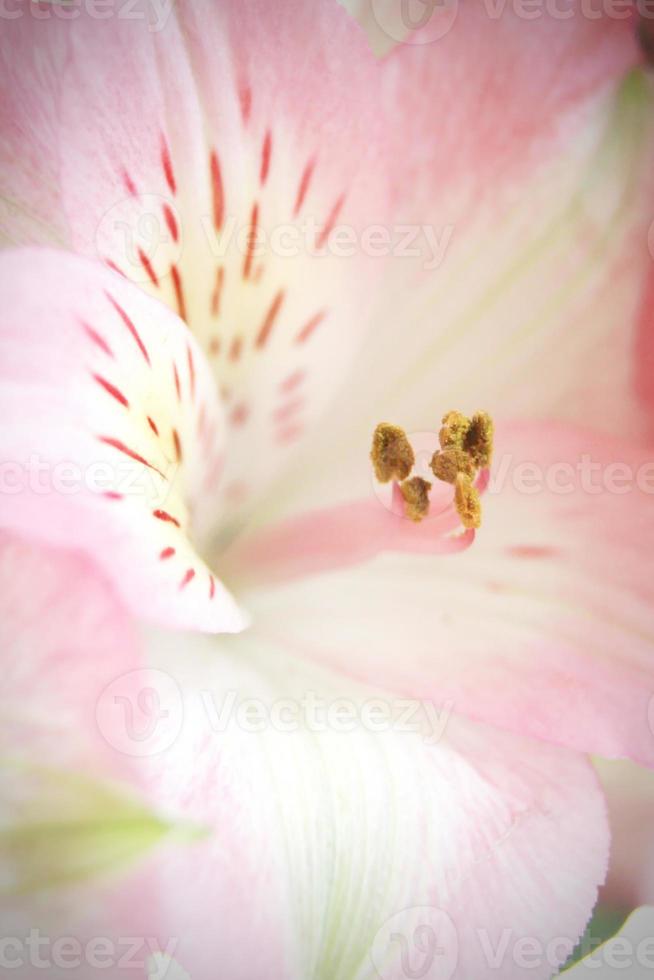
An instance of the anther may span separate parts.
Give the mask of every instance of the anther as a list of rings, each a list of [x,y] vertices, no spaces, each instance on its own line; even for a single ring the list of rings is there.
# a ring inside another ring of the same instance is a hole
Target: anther
[[[415,462],[413,450],[404,431],[399,427],[386,423],[380,423],[375,429],[371,453],[371,457],[376,477],[380,482],[385,483],[393,479],[398,481],[407,479]]]
[[[451,484],[455,483],[457,477],[460,473],[472,479],[476,470],[475,463],[469,454],[461,449],[452,447],[434,453],[430,465],[433,473],[438,479]]]
[[[456,479],[455,488],[455,503],[457,511],[465,528],[479,528],[481,521],[481,509],[480,498],[478,492],[472,484],[469,478],[462,474],[459,474]]]
[[[487,412],[478,412],[473,415],[464,439],[464,448],[478,468],[485,468],[490,464],[492,456],[494,427],[492,420]]]
[[[431,483],[418,476],[416,476],[400,484],[400,489],[405,502],[405,513],[412,521],[419,522],[429,513],[429,491],[431,488]]]

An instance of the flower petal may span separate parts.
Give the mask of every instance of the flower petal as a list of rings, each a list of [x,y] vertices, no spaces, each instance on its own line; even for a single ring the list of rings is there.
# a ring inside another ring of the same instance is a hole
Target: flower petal
[[[177,736],[162,747],[129,727],[129,714],[108,697],[116,688],[110,683],[94,705],[124,726],[102,730],[122,766],[127,756],[149,788],[151,806],[171,819],[211,828],[210,837],[160,847],[131,874],[84,886],[71,895],[67,929],[74,929],[78,915],[105,936],[119,911],[130,916],[130,935],[149,937],[195,980],[212,980],[219,961],[222,975],[239,980],[298,980],[310,976],[401,978],[402,943],[394,935],[404,936],[413,958],[421,951],[413,932],[440,939],[444,975],[458,980],[493,978],[500,957],[503,978],[548,977],[576,942],[589,916],[606,867],[608,842],[603,802],[591,767],[574,753],[470,724],[454,717],[436,720],[425,705],[399,700],[298,663],[255,636],[213,639],[169,633],[151,637],[148,678],[117,676],[123,696],[136,712],[145,682],[159,697],[160,719],[173,712]],[[513,956],[513,943],[528,935],[544,946],[557,936],[555,956],[526,973]],[[57,696],[38,672],[32,679],[36,696]],[[61,740],[79,740],[79,734],[69,728]],[[171,690],[181,692],[181,706],[169,699]]]
[[[247,600],[258,626],[285,646],[329,663],[352,675],[440,703],[452,703],[456,712],[503,727],[609,757],[626,756],[654,766],[651,696],[654,686],[651,577],[648,571],[652,543],[651,506],[654,466],[650,452],[560,425],[526,425],[500,428],[494,475],[484,501],[484,523],[471,550],[453,559],[389,557],[362,569],[335,573],[276,587],[274,565],[270,562],[267,587]],[[286,557],[280,551],[281,571]]]
[[[320,481],[327,445],[342,458],[352,445],[353,431],[393,414],[410,425],[432,407],[434,389],[450,404],[466,406],[473,392],[485,407],[595,415],[608,427],[639,422],[631,387],[631,349],[623,325],[632,321],[647,263],[646,220],[639,203],[651,187],[652,98],[641,78],[620,85],[640,57],[629,22],[606,17],[592,20],[575,8],[570,19],[522,19],[507,5],[495,19],[477,4],[461,5],[454,28],[434,43],[401,44],[381,63],[373,56],[359,27],[337,2],[230,3],[181,5],[158,32],[143,18],[97,22],[85,13],[63,24],[55,17],[8,21],[3,70],[20,94],[7,110],[8,165],[4,196],[33,211],[58,209],[41,196],[56,183],[74,247],[107,258],[185,316],[210,357],[229,403],[230,449],[220,504],[223,513],[250,505],[280,470],[303,435],[316,447],[307,476]],[[26,146],[32,191],[15,167],[16,139]],[[329,424],[317,430],[316,422],[330,401]],[[346,241],[328,233],[332,225],[344,226]],[[40,150],[54,140],[58,153],[45,156]]]
[[[132,918],[127,904],[112,903],[110,884],[103,894],[103,883],[125,876],[162,842],[191,840],[199,828],[180,824],[154,806],[134,754],[124,751],[126,716],[121,714],[120,690],[115,679],[138,676],[146,688],[148,675],[133,625],[111,588],[88,557],[34,544],[2,531],[0,535],[0,644],[3,682],[0,697],[3,731],[0,764],[3,791],[0,795],[0,904],[4,930],[15,939],[2,950],[15,976],[29,980],[36,967],[27,944],[16,953],[16,944],[40,933],[52,939],[44,954],[55,977],[66,953],[58,960],[54,940],[75,935],[77,945],[103,935],[105,944],[131,934]],[[102,906],[102,931],[98,932],[97,908],[86,902],[90,888]],[[105,977],[123,977],[123,971],[103,970]],[[151,910],[157,905],[157,895],[149,896]],[[84,957],[82,969],[96,966]],[[115,710],[101,712],[108,701]]]
[[[213,485],[220,473],[224,429],[211,378],[202,356],[183,324],[174,315],[117,275],[90,261],[45,250],[6,251],[0,259],[4,301],[0,321],[0,444],[3,463],[3,524],[50,542],[92,553],[134,613],[172,625],[218,630],[242,629],[243,621],[233,601],[196,553],[191,540],[202,540]]]

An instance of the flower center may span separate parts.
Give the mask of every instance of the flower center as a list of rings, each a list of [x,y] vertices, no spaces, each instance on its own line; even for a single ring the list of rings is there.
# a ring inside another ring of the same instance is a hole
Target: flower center
[[[439,437],[440,449],[433,454],[430,465],[432,472],[437,479],[453,485],[455,490],[454,502],[464,528],[479,528],[481,521],[480,495],[475,483],[480,471],[487,470],[492,458],[494,425],[487,412],[477,412],[470,419],[457,411],[450,411],[443,417]],[[418,523],[429,514],[431,483],[420,476],[410,476],[415,464],[415,454],[406,433],[400,427],[381,422],[374,431],[371,458],[376,477],[382,484],[393,480],[398,484],[404,503],[405,515]]]

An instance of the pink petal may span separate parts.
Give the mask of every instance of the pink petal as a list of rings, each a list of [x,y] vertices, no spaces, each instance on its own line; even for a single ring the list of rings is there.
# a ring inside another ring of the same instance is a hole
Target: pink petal
[[[133,613],[171,625],[226,631],[242,628],[243,620],[231,597],[199,557],[192,543],[205,533],[212,485],[220,470],[224,432],[211,377],[197,347],[179,319],[119,276],[83,259],[43,250],[26,250],[2,255],[3,307],[0,316],[0,441],[5,489],[2,522],[42,540],[91,553]]]
[[[396,484],[392,496],[385,501],[371,497],[301,514],[287,521],[272,525],[249,538],[239,539],[222,557],[231,576],[244,580],[246,587],[251,587],[255,582],[264,585],[276,585],[283,581],[360,564],[386,552],[401,552],[432,555],[454,554],[467,549],[474,541],[476,533],[472,529],[464,531],[453,503],[446,500],[449,494],[439,503],[437,491],[433,490],[434,500],[429,512],[421,522],[415,523],[405,515],[403,499]]]
[[[454,28],[432,44],[401,44],[381,63],[373,56],[357,23],[335,2],[230,3],[182,5],[155,31],[145,18],[109,18],[99,26],[83,9],[75,19],[25,17],[9,21],[0,69],[16,94],[0,120],[6,149],[4,197],[13,204],[6,226],[20,240],[44,240],[38,222],[57,226],[53,234],[74,248],[106,259],[185,316],[211,360],[229,406],[231,452],[219,501],[222,514],[231,514],[261,496],[304,436],[322,459],[328,436],[343,454],[355,422],[368,429],[402,404],[405,423],[418,418],[437,391],[447,407],[475,395],[479,404],[537,412],[552,409],[577,417],[590,410],[608,427],[639,424],[631,377],[631,323],[649,261],[642,199],[650,193],[652,137],[650,96],[636,76],[622,82],[640,58],[630,23],[608,17],[523,20],[507,4],[495,19],[477,4],[461,4]],[[355,231],[354,255],[339,254],[334,240],[321,257],[312,254],[335,222]],[[393,248],[380,255],[361,238],[378,228],[391,234]],[[418,231],[418,256],[395,255],[407,238]],[[246,247],[254,228],[268,237],[259,254]],[[270,236],[288,227],[292,236],[290,254]],[[424,228],[446,246],[436,264]],[[330,401],[329,426],[315,426]]]
[[[73,718],[94,705],[107,751],[96,756],[98,777],[112,768],[112,758],[132,786],[148,784],[150,805],[168,817],[208,828],[208,836],[192,844],[170,840],[130,873],[88,882],[74,891],[26,896],[26,928],[41,922],[54,905],[67,907],[66,934],[115,936],[121,922],[129,921],[129,932],[117,934],[153,938],[164,948],[175,937],[174,958],[195,980],[215,980],[216,962],[229,980],[303,980],[312,969],[326,975],[353,976],[364,967],[400,980],[399,944],[392,939],[392,932],[413,936],[415,907],[427,907],[427,922],[437,926],[454,980],[497,976],[497,968],[488,963],[488,947],[502,958],[502,978],[549,977],[583,931],[606,867],[608,842],[604,807],[593,772],[584,760],[563,750],[449,718],[438,740],[420,703],[413,705],[422,725],[406,730],[406,703],[302,666],[259,640],[253,648],[247,636],[208,640],[169,634],[152,640],[149,672],[138,671],[131,686],[125,682],[123,660],[109,668],[114,654],[103,649],[100,678],[104,691],[94,683],[71,688],[67,699]],[[24,623],[42,621],[50,612],[50,594],[36,596],[23,586],[22,567],[30,576],[45,567],[44,579],[55,572],[78,611],[92,608],[92,570],[36,552],[21,567],[19,594],[11,596]],[[75,641],[50,642],[58,634],[31,631],[30,656],[24,661],[23,676],[30,675],[30,702],[17,701],[15,715],[36,704],[52,710],[59,704],[61,683],[52,685],[51,667],[62,648],[68,655],[65,676],[74,671]],[[144,682],[160,696],[158,706],[175,724],[175,736],[165,743],[130,739],[129,715],[109,701],[117,690],[107,671],[115,670],[121,693],[136,711]],[[247,726],[254,703],[269,717],[282,705],[301,713],[303,699],[311,698],[324,708],[345,703],[358,719],[351,728],[300,722],[292,731],[270,722],[257,731]],[[76,764],[86,745],[87,728],[61,727],[58,739],[37,741],[41,763]],[[532,936],[545,947],[555,937],[562,937],[551,961],[525,972],[513,956],[513,944],[522,936]],[[372,702],[391,711],[385,729],[375,731],[363,719]],[[11,630],[12,645],[3,650],[11,658],[24,640],[21,628]],[[510,950],[502,952],[504,931],[510,930]],[[89,648],[77,651],[79,660],[88,660]],[[80,589],[75,569],[86,570]],[[0,589],[0,607],[9,593]]]
[[[653,471],[650,452],[582,431],[552,425],[501,427],[492,481],[484,500],[484,523],[471,550],[455,558],[386,557],[374,565],[274,587],[275,573],[271,555],[267,587],[247,600],[258,630],[276,637],[278,644],[334,665],[352,675],[443,704],[451,702],[457,712],[485,722],[607,757],[625,756],[654,765],[654,739],[649,701],[654,688],[651,608],[654,597],[648,568],[652,547],[651,500]],[[304,546],[310,555],[313,539],[307,533]],[[572,493],[555,492],[568,481]],[[284,574],[286,556],[280,552],[280,568]]]

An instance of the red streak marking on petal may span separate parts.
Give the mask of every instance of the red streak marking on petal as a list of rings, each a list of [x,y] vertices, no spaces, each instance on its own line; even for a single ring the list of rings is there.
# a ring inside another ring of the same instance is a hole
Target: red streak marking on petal
[[[224,187],[219,159],[216,151],[212,150],[210,157],[210,171],[212,192],[213,212],[213,219],[215,230],[220,231],[223,225],[225,201],[224,196]]]
[[[110,382],[98,374],[92,374],[94,379],[102,388],[122,405],[127,408],[129,408],[129,402],[122,392]]]
[[[176,364],[173,362],[173,371],[175,388],[178,400],[181,401],[181,388],[179,375]]]
[[[276,295],[272,302],[263,322],[255,342],[255,346],[261,349],[266,345],[279,312],[284,298],[284,291],[280,290]]]
[[[159,431],[157,426],[153,419],[149,416],[147,416],[147,420],[151,429],[156,436],[159,436]]]
[[[240,403],[233,408],[230,415],[230,421],[231,425],[237,427],[243,425],[247,420],[249,416],[249,409],[244,403]]]
[[[220,349],[220,340],[217,336],[211,339],[209,346],[209,351],[212,356],[218,356]]]
[[[172,193],[176,194],[176,182],[168,147],[166,140],[162,136],[161,153],[161,160],[167,184]]]
[[[164,204],[162,209],[167,226],[175,243],[179,242],[179,231],[176,218],[172,210],[168,204]]]
[[[224,285],[224,271],[223,267],[218,267],[216,273],[216,281],[211,300],[211,312],[214,317],[218,316],[220,312],[220,305],[223,287]]]
[[[137,189],[129,173],[125,170],[123,170],[122,175],[123,182],[126,189],[130,196],[135,197],[137,196]]]
[[[114,356],[113,352],[109,345],[103,337],[86,322],[82,321],[82,325],[87,335],[98,348],[101,349],[104,353],[113,358]]]
[[[174,556],[176,552],[174,547],[165,547],[161,552],[159,556],[160,560],[166,560]]]
[[[269,173],[272,147],[272,136],[270,130],[267,130],[265,136],[262,148],[261,156],[260,177],[260,182],[262,186],[265,185]]]
[[[282,444],[286,444],[296,439],[301,435],[303,430],[301,426],[291,426],[280,431],[277,435],[277,441]]]
[[[135,341],[148,365],[151,365],[149,354],[133,322],[124,310],[110,294],[106,293],[107,297],[129,331]]]
[[[214,577],[210,573],[209,578],[209,599],[213,599],[215,595],[215,581]]]
[[[240,87],[239,92],[239,99],[243,123],[247,125],[250,117],[252,102],[252,94],[250,86],[246,84]]]
[[[153,516],[159,520],[170,523],[179,528],[181,527],[180,522],[166,511],[158,509],[153,511]]]
[[[527,559],[537,559],[552,558],[557,556],[559,552],[556,548],[546,546],[530,545],[518,545],[507,548],[507,553],[512,557]]]
[[[235,362],[239,360],[241,354],[242,348],[242,338],[237,336],[233,339],[229,354],[229,359]],[[229,397],[229,392],[228,392],[225,397]]]
[[[224,493],[227,500],[233,504],[238,504],[243,502],[248,496],[248,487],[246,483],[242,481],[235,481],[226,486]]]
[[[175,264],[171,264],[171,274],[174,288],[177,307],[179,315],[183,320],[187,319],[186,309],[181,274]]]
[[[121,441],[107,436],[99,436],[99,441],[117,450],[132,459],[151,469],[165,479],[164,474],[155,466],[146,460],[144,457],[132,450]]]
[[[300,344],[306,342],[320,324],[325,319],[325,311],[321,311],[309,320],[296,337],[296,343]]]
[[[297,217],[306,197],[306,196],[315,167],[315,159],[311,159],[306,165],[303,172],[298,189],[295,203],[293,211],[293,217]]]
[[[189,345],[187,347],[187,354],[189,374],[191,398],[193,401],[195,397],[196,381],[196,377],[195,366],[192,351]]]
[[[324,246],[336,222],[345,200],[345,196],[343,193],[337,200],[333,206],[328,216],[327,221],[323,229],[316,239],[316,248],[319,250]]]
[[[289,393],[299,386],[299,384],[305,379],[305,372],[300,369],[290,375],[283,381],[281,382],[280,387],[281,391],[285,393]]]
[[[157,276],[147,255],[139,248],[138,253],[139,259],[152,284],[158,287],[159,285],[159,281]]]
[[[184,588],[192,581],[195,576],[195,570],[189,568],[186,572],[181,582],[179,587],[181,592]]]
[[[288,421],[304,404],[304,398],[299,397],[277,408],[273,414],[274,421],[281,424]]]
[[[115,491],[104,491],[102,494],[103,497],[110,500],[122,500],[124,496],[120,493]]]
[[[256,243],[259,213],[259,208],[257,203],[255,202],[252,208],[250,222],[250,226],[247,241],[247,246],[243,266],[243,277],[246,281],[250,276]]]
[[[182,450],[181,441],[177,430],[173,428],[172,433],[173,440],[175,449],[176,457],[177,462],[181,462],[182,458]]]
[[[105,264],[111,269],[122,277],[126,279],[127,277],[123,270],[114,262],[110,259],[105,259]]]

